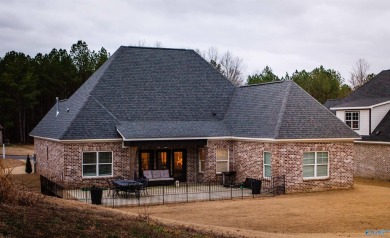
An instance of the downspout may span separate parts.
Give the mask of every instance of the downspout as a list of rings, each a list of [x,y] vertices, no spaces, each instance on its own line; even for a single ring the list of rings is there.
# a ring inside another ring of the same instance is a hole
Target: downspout
[[[369,135],[371,135],[371,107],[369,110]]]

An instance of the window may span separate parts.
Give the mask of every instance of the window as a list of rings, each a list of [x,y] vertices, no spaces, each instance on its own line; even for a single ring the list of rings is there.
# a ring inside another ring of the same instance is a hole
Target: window
[[[216,172],[218,173],[225,172],[229,171],[229,154],[228,149],[219,148],[221,149],[216,149]]]
[[[359,129],[359,112],[345,112],[345,121],[348,126],[352,129],[357,130]]]
[[[200,148],[199,151],[198,158],[199,156],[199,172],[204,172],[205,170],[205,166],[206,152],[204,148]]]
[[[113,175],[112,174],[112,152],[84,152],[83,155],[83,177],[109,176]]]
[[[306,178],[317,178],[328,177],[328,152],[305,152],[303,158],[303,177]]]
[[[263,155],[263,177],[271,177],[272,173],[271,172],[271,153],[269,152],[264,152]]]

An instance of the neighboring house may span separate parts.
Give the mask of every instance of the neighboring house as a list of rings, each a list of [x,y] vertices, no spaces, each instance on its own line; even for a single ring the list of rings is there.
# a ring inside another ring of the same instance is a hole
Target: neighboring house
[[[333,101],[328,101],[325,105],[338,116],[337,117],[362,136],[362,140],[355,140],[355,175],[360,177],[381,179],[386,180],[390,180],[390,69],[382,72],[375,77],[354,91],[346,98]]]
[[[3,131],[4,129],[2,125],[0,123],[0,145],[4,144],[3,143]]]
[[[193,50],[133,47],[121,47],[67,100],[58,102],[47,114],[31,133],[34,139],[38,173],[66,187],[77,187],[108,178],[118,176],[130,178],[142,176],[144,170],[168,169],[171,176],[180,181],[197,182],[221,180],[221,172],[236,171],[236,182],[243,182],[246,177],[257,178],[285,175],[287,192],[352,188],[353,184],[353,141],[359,136],[291,80],[251,86],[236,87]]]

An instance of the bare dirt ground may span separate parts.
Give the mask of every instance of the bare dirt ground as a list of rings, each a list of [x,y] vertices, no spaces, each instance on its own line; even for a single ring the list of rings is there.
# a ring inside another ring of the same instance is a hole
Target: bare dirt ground
[[[309,193],[291,194],[273,197],[238,200],[204,202],[144,207],[126,208],[121,209],[138,214],[147,212],[151,217],[155,217],[195,224],[213,226],[229,230],[234,229],[240,234],[246,236],[261,237],[265,236],[274,237],[281,235],[304,237],[317,236],[321,237],[340,236],[366,237],[365,231],[368,229],[373,230],[388,229],[383,237],[390,237],[390,182],[356,179],[354,189],[348,190]]]

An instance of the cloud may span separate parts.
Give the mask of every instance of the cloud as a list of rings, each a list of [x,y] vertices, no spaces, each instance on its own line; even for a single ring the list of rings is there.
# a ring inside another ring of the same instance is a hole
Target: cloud
[[[91,49],[98,50],[104,46],[111,54],[121,45],[136,45],[140,42],[152,45],[160,41],[163,47],[178,48],[188,48],[206,50],[213,45],[221,51],[230,50],[233,54],[242,58],[247,66],[247,73],[250,74],[269,65],[279,76],[301,69],[311,70],[321,65],[337,70],[347,79],[354,63],[360,58],[365,58],[371,65],[372,72],[376,73],[389,68],[389,53],[390,28],[386,27],[390,19],[390,2],[385,0],[372,1],[364,0],[349,1],[345,0],[320,2],[308,0],[274,1],[237,0],[227,1],[216,0],[210,1],[154,0],[146,1],[136,0],[132,1],[118,0],[50,1],[40,0],[20,1],[0,1],[0,56],[11,50],[20,51],[33,56],[38,52],[47,53],[53,48],[63,48],[68,49],[79,40],[85,40]]]

